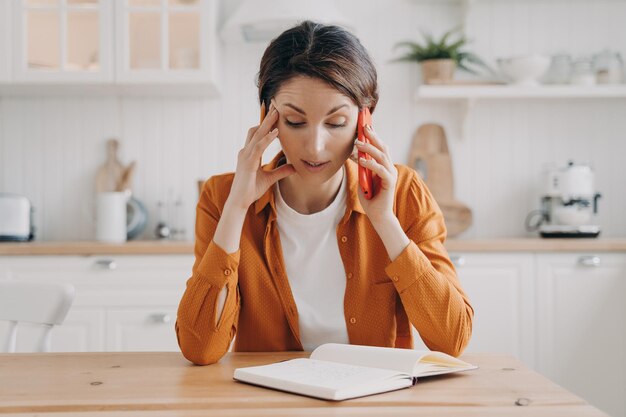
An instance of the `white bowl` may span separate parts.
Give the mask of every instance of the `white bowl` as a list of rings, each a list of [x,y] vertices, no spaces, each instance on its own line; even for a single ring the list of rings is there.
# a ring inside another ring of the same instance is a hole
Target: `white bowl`
[[[527,56],[521,56],[502,59],[498,59],[498,64],[502,73],[511,80],[513,84],[522,85],[539,85],[538,79],[546,73],[550,65],[550,58],[542,55],[529,55]]]

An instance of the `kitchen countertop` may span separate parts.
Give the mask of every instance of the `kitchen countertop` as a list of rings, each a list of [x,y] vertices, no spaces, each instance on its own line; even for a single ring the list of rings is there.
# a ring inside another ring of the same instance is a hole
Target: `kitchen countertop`
[[[166,241],[146,240],[144,241],[132,241],[120,244],[112,244],[93,241],[41,241],[21,243],[5,242],[0,242],[0,256],[7,255],[88,255],[111,254],[136,255],[193,254],[193,241]],[[586,239],[551,239],[529,238],[499,238],[497,239],[450,239],[445,243],[449,252],[590,252],[626,252],[626,238]]]

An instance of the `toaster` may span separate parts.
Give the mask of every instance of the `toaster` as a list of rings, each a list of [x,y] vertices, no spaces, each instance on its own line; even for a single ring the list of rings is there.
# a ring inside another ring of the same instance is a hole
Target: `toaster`
[[[0,193],[0,241],[30,241],[34,239],[33,214],[32,206],[28,198],[17,194],[5,193]]]

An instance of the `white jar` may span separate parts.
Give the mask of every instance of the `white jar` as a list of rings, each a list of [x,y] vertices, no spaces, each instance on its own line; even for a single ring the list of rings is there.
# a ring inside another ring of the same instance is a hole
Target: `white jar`
[[[617,84],[622,83],[624,74],[624,65],[620,54],[609,50],[605,50],[594,56],[593,62],[597,84]]]
[[[592,63],[590,59],[582,58],[584,59],[580,59],[573,64],[573,68],[571,78],[571,83],[578,85],[596,85],[596,77],[592,69]]]

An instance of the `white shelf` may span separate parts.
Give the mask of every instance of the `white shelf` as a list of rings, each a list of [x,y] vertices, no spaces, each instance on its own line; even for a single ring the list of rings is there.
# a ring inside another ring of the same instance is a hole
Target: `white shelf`
[[[507,85],[423,85],[419,86],[415,94],[416,101],[431,100],[446,101],[456,103],[460,103],[463,107],[461,123],[462,136],[466,136],[468,127],[468,116],[476,101],[485,99],[492,100],[496,99],[503,100],[536,99],[544,100],[567,99],[626,99],[626,84],[583,86],[573,85],[549,85],[529,86]]]
[[[422,4],[461,4],[488,3],[486,2],[497,3],[513,3],[522,1],[520,0],[411,0],[413,3]],[[523,0],[529,2],[552,2],[554,3],[563,0]],[[594,0],[569,0],[577,3],[586,2],[592,5]],[[624,0],[611,0],[615,2],[623,1]]]
[[[471,100],[484,99],[565,99],[576,98],[585,99],[608,98],[626,98],[626,84],[583,86],[569,85],[552,85],[530,86],[500,85],[420,85],[415,95],[416,100],[427,99]]]
[[[212,98],[219,97],[220,93],[215,84],[211,83],[182,83],[166,82],[141,84],[135,83],[90,83],[75,84],[29,83],[0,83],[0,98],[10,96],[16,97],[49,96],[65,97],[104,96],[168,97],[195,97]]]

